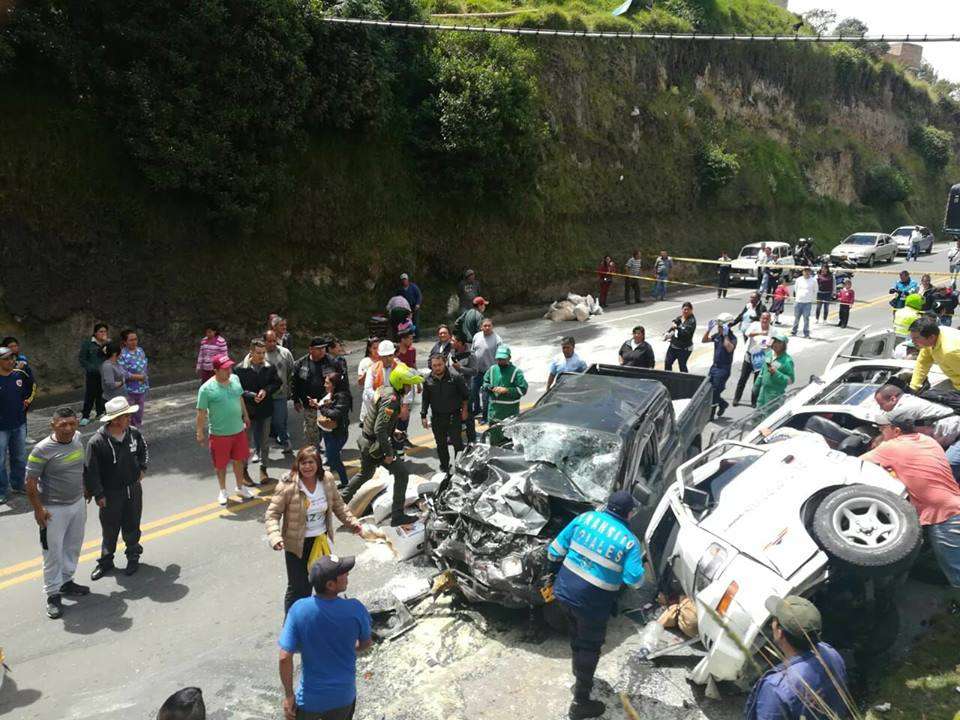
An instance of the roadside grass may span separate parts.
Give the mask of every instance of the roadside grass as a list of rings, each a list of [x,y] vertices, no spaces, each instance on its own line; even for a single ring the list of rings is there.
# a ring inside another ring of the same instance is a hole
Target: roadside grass
[[[881,678],[875,687],[870,689],[865,720],[960,720],[960,660],[957,641],[960,636],[960,614],[940,613],[931,619],[928,632],[917,640],[909,653]],[[888,712],[877,712],[873,707],[889,702],[892,706]]]

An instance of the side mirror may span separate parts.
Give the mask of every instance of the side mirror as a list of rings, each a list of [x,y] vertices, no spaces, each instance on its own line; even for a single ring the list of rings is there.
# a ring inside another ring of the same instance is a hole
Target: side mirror
[[[638,482],[634,484],[630,491],[633,498],[639,505],[646,505],[650,499],[651,493],[647,487],[643,483],[638,481]]]

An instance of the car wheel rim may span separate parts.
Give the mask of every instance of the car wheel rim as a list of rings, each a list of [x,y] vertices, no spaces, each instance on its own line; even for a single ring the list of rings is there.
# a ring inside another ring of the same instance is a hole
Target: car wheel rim
[[[900,536],[901,524],[899,515],[892,505],[882,500],[868,497],[861,497],[847,500],[840,504],[833,513],[833,527],[838,536],[850,545],[858,548],[881,549],[894,544]]]

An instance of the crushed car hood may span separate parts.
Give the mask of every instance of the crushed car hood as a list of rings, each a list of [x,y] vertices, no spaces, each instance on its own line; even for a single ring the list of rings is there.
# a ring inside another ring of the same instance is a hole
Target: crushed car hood
[[[591,502],[559,470],[548,463],[526,461],[522,454],[507,449],[484,445],[472,445],[459,458],[444,495],[444,501],[450,510],[509,532],[536,536],[550,520],[549,497],[581,503]]]

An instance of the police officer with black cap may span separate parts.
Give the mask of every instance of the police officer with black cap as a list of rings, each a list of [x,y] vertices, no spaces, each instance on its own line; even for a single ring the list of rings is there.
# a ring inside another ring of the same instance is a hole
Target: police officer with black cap
[[[829,718],[849,718],[850,710],[846,699],[850,697],[846,684],[846,671],[843,659],[835,649],[819,640],[822,627],[821,614],[814,604],[803,597],[792,595],[782,598],[770,596],[764,605],[771,616],[771,640],[782,662],[761,676],[749,696],[745,710],[745,720],[825,720]]]
[[[636,502],[629,492],[621,490],[611,494],[604,509],[583,513],[570,522],[548,547],[548,559],[555,563],[562,562],[553,587],[554,596],[561,605],[570,627],[573,673],[575,678],[574,699],[569,709],[570,720],[598,717],[605,712],[605,703],[590,698],[595,673],[604,641],[608,622],[622,586],[639,587],[644,575],[641,544],[628,525]]]
[[[307,354],[296,361],[292,378],[292,392],[295,410],[304,413],[303,427],[305,437],[309,443],[319,448],[320,444],[320,434],[317,424],[317,408],[319,400],[325,396],[324,376],[331,372],[339,372],[335,359],[328,354],[327,350],[332,341],[327,336],[318,336],[311,340]]]

